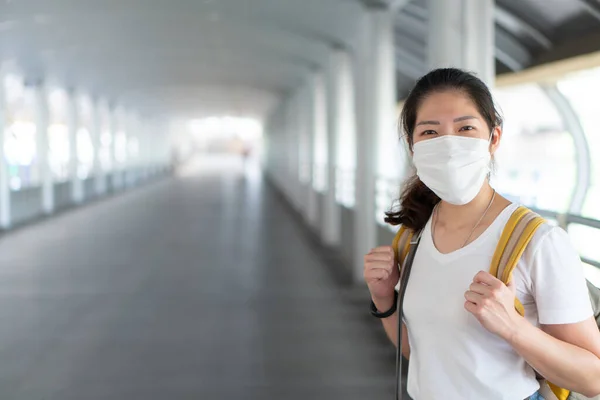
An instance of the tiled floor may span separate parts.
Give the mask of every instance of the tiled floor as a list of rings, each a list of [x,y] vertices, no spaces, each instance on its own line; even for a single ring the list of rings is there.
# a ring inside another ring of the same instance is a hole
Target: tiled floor
[[[83,207],[8,234],[0,239],[0,400],[190,399],[344,399],[393,399],[394,350],[383,338],[377,322],[367,315],[367,299],[359,292],[339,283],[283,202],[270,187],[255,178],[247,179],[237,170],[218,168],[201,173],[188,171],[183,178],[170,179]]]

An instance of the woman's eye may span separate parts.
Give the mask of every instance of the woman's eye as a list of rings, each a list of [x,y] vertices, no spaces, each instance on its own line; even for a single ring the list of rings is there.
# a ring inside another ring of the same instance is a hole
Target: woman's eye
[[[460,131],[470,131],[476,129],[472,126],[465,126],[461,128],[460,127]]]
[[[432,130],[426,130],[421,133],[422,136],[428,135],[432,135],[437,133],[436,131]]]

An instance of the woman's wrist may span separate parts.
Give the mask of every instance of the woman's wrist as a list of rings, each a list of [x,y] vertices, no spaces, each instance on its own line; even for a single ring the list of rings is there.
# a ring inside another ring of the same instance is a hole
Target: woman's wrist
[[[379,312],[383,312],[382,313],[387,311],[393,307],[395,302],[395,291],[393,291],[390,295],[382,297],[378,297],[372,296],[372,299],[373,303]]]
[[[518,317],[513,320],[513,322],[503,335],[501,335],[513,348],[517,349],[521,344],[523,337],[527,335],[529,330],[534,327],[526,319],[522,317]]]

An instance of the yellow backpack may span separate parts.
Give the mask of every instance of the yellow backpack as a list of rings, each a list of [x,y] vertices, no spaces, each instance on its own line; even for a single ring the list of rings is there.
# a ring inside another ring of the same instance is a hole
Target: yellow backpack
[[[545,221],[541,216],[522,206],[514,211],[504,229],[492,259],[489,272],[507,285],[512,279],[512,273],[525,249],[537,230]],[[414,246],[413,253],[418,245],[418,240],[413,240],[414,233],[408,229],[401,227],[394,239],[393,246],[399,265],[403,266],[412,246]],[[540,392],[545,400],[565,400],[586,399],[588,398],[555,385],[540,377],[539,378],[541,387]],[[600,290],[588,282],[588,286],[595,316],[600,328]],[[519,300],[515,297],[515,309],[524,317],[524,309]],[[406,272],[410,273],[409,267]],[[403,281],[408,278],[402,277]]]

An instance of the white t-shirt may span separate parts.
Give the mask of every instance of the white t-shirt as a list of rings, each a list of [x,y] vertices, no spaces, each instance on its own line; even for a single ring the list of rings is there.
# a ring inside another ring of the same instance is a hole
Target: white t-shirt
[[[486,330],[464,307],[464,294],[478,271],[489,269],[492,257],[506,222],[518,206],[514,204],[506,208],[481,236],[463,248],[448,254],[441,254],[433,244],[430,220],[425,227],[414,262],[404,301],[404,315],[408,330],[411,353],[407,384],[409,393],[414,400],[482,400],[510,400],[525,399],[539,389],[533,370],[506,341]],[[580,259],[566,232],[560,228],[545,223],[536,232],[513,273],[517,296],[524,306],[526,318],[533,324],[560,324],[581,322],[593,314]]]

